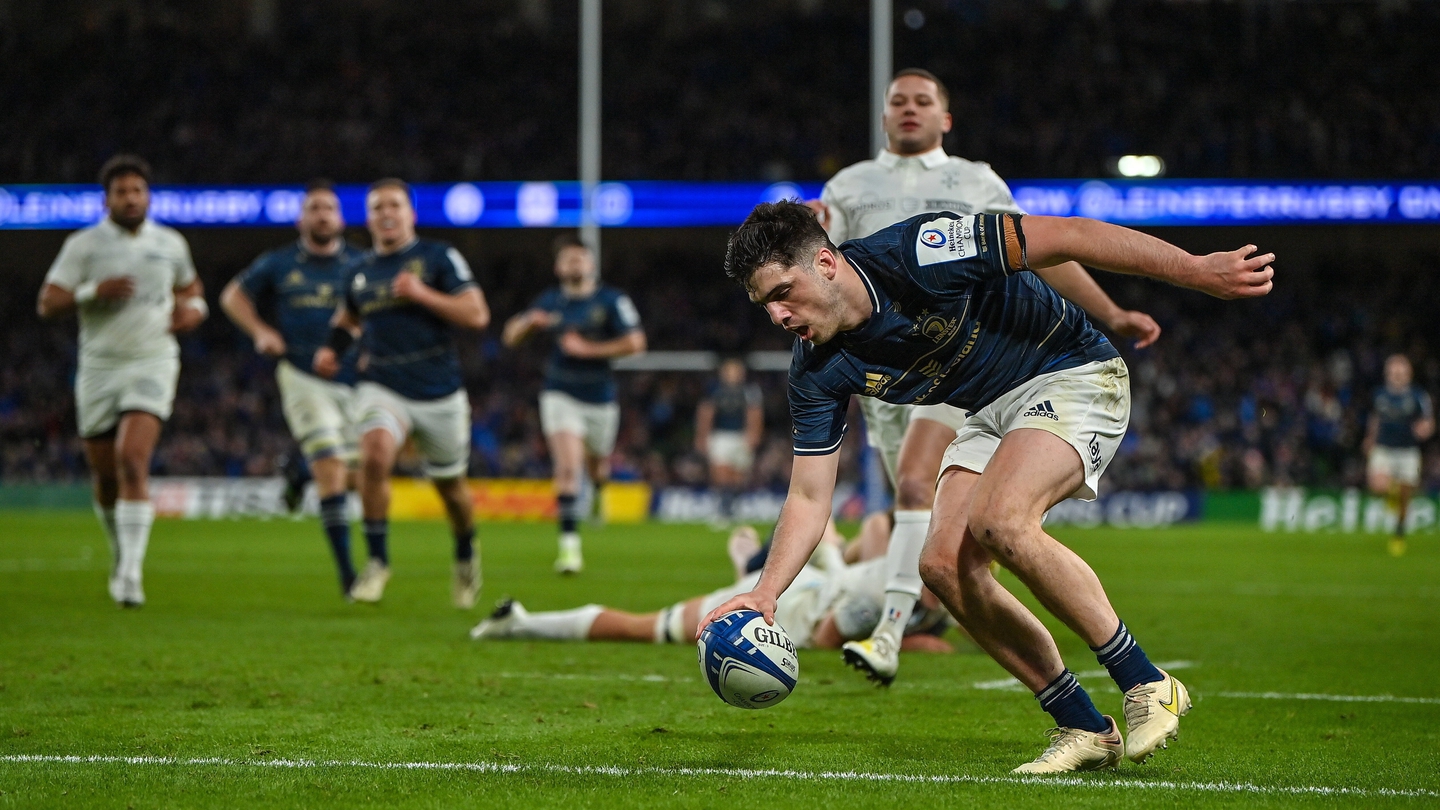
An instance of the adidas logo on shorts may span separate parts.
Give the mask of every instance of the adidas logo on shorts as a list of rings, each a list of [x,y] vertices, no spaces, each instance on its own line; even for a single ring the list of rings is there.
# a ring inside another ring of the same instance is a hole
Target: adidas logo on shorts
[[[1042,417],[1050,419],[1054,421],[1058,421],[1058,417],[1049,400],[1047,400],[1037,404],[1022,414],[1022,417]]]

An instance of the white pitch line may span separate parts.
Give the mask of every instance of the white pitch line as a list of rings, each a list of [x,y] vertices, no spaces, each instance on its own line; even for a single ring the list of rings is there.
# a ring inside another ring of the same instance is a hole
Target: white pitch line
[[[1317,701],[1367,703],[1392,703],[1440,705],[1440,698],[1412,697],[1385,695],[1336,695],[1317,693],[1240,692],[1217,692],[1212,696],[1224,698]]]
[[[933,775],[843,771],[805,771],[766,769],[659,767],[581,766],[476,762],[380,762],[352,760],[237,760],[224,758],[126,757],[116,756],[0,755],[0,762],[20,764],[107,764],[311,769],[344,768],[387,770],[436,770],[502,774],[537,773],[583,776],[723,777],[741,779],[777,779],[797,781],[831,781],[936,784],[1013,785],[1105,790],[1110,789],[1178,791],[1264,795],[1304,795],[1360,797],[1440,798],[1440,791],[1421,789],[1361,788],[1306,785],[1263,785],[1241,782],[1180,782],[1165,780],[1107,780],[1072,776],[1030,777],[954,775],[942,774]]]

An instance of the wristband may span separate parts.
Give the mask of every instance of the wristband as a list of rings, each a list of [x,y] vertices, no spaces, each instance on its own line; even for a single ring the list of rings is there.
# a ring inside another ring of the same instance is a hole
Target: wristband
[[[92,280],[82,283],[73,289],[72,293],[76,304],[85,304],[95,300],[98,292],[98,282]]]
[[[202,318],[208,318],[210,311],[207,303],[202,296],[192,296],[183,301],[183,306],[189,307],[199,312]]]
[[[354,343],[355,339],[354,335],[348,330],[340,326],[333,326],[326,341],[325,346],[333,350],[337,357],[343,356],[348,348]]]

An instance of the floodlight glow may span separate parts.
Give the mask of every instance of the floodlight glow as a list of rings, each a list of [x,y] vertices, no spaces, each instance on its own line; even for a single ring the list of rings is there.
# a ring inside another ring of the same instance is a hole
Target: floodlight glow
[[[1126,155],[1118,158],[1116,166],[1119,175],[1125,177],[1158,177],[1164,173],[1165,162],[1159,157],[1152,155]]]

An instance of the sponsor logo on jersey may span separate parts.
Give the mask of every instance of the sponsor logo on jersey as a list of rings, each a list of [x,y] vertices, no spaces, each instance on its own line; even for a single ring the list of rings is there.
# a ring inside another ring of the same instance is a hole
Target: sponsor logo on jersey
[[[976,240],[976,216],[968,216],[960,218],[939,218],[922,223],[915,246],[917,264],[924,266],[972,258],[978,255]]]
[[[878,396],[889,383],[892,379],[891,375],[878,372],[865,372],[866,382],[865,395],[870,396]]]
[[[287,276],[285,280],[285,283],[290,285],[297,286],[303,285],[305,280],[302,271],[297,268],[291,271]]]
[[[1045,418],[1059,422],[1058,417],[1049,400],[1038,403],[1022,414],[1022,418],[1029,417],[1036,417]]]
[[[400,272],[403,273],[409,273],[423,277],[425,269],[425,263],[423,259],[417,257],[405,263]]]

